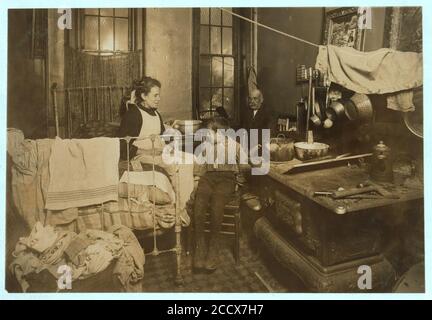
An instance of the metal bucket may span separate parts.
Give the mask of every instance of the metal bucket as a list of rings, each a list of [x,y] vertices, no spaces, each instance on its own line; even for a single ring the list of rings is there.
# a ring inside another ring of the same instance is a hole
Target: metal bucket
[[[373,109],[371,101],[367,95],[363,94],[355,93],[351,98],[345,105],[345,114],[349,120],[368,120],[372,118],[373,114]]]

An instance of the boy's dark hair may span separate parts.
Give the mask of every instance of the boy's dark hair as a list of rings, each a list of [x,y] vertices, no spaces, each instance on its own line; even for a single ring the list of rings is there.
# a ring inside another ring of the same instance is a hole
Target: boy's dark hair
[[[217,131],[218,129],[222,129],[226,130],[230,128],[230,126],[229,122],[226,118],[219,116],[215,116],[207,120],[205,127],[214,131]]]

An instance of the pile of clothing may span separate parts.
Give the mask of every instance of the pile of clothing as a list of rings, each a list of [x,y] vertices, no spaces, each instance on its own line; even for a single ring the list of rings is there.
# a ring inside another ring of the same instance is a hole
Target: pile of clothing
[[[142,280],[144,276],[144,269],[145,257],[142,249],[137,239],[130,229],[121,225],[113,225],[107,231],[93,230],[89,229],[78,234],[71,231],[58,230],[50,225],[44,226],[38,221],[28,237],[20,238],[13,253],[14,260],[9,267],[10,272],[15,276],[24,293],[31,287],[26,278],[32,274],[37,274],[44,270],[48,270],[53,277],[53,281],[57,281],[64,273],[67,268],[70,272],[73,290],[73,281],[87,279],[106,270],[110,265],[114,263],[113,275],[120,285],[121,290],[125,292],[142,292]]]

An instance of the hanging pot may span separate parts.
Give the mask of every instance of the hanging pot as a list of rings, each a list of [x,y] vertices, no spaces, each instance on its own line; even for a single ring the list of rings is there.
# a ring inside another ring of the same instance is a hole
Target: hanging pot
[[[344,116],[345,112],[345,108],[343,104],[339,101],[333,101],[327,109],[326,112],[327,118],[331,119],[333,121]]]
[[[310,117],[310,121],[316,126],[321,126],[321,121],[320,117],[317,116],[316,111],[316,107],[317,103],[316,102],[312,109],[312,116]],[[318,107],[319,109],[319,106]]]
[[[321,119],[317,114],[316,110],[317,106],[317,102],[315,100],[315,87],[312,87],[311,106],[311,110],[312,114],[310,118],[311,122],[316,126],[321,126]],[[318,104],[318,108],[319,110],[319,106]]]
[[[355,120],[368,120],[372,119],[373,113],[373,109],[372,104],[368,96],[364,94],[355,93],[350,99],[350,100],[345,103],[345,113],[348,119],[352,121]]]

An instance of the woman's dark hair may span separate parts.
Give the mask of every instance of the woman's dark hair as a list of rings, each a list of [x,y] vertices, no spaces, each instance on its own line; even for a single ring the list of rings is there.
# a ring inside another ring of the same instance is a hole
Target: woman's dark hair
[[[157,87],[161,88],[161,83],[156,79],[149,77],[146,76],[141,79],[137,85],[135,89],[135,93],[137,104],[141,104],[143,101],[141,94],[144,93],[144,95],[147,95],[153,87]]]
[[[145,87],[147,79],[151,79],[155,81],[155,85],[160,87],[160,82],[156,80],[149,77],[145,77],[141,79],[137,79],[133,80],[130,88],[131,92],[134,91],[136,92],[137,89],[141,87]],[[129,93],[125,95],[121,98],[119,113],[120,117],[122,117],[126,112],[128,110],[127,105],[128,101],[131,99],[131,95]],[[151,85],[151,86],[146,94],[149,92],[154,85]],[[141,103],[142,99],[140,99]],[[141,95],[142,94],[138,95],[141,96]]]

